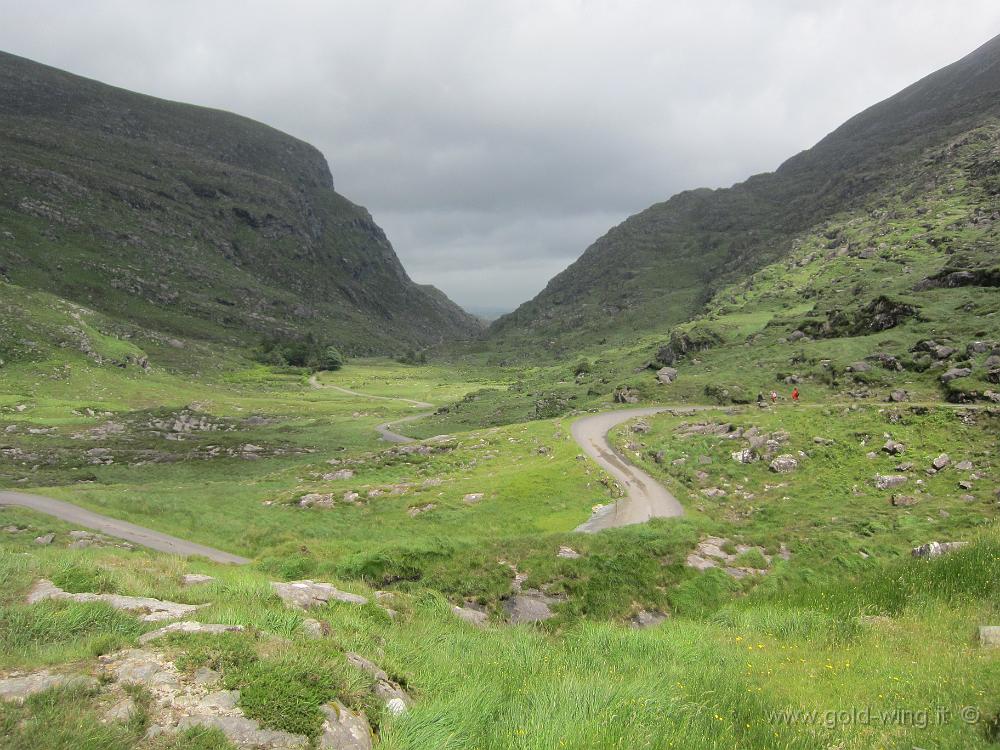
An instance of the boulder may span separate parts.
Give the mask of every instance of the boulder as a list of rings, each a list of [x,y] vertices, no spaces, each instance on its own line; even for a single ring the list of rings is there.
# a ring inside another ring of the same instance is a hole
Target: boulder
[[[323,475],[323,479],[326,481],[335,481],[351,479],[355,476],[355,472],[350,469],[342,469],[329,473]]]
[[[919,546],[912,549],[911,553],[914,557],[931,559],[929,558],[935,558],[947,553],[966,546],[968,542],[940,542],[934,541]]]
[[[759,460],[759,456],[757,455],[756,451],[751,448],[746,448],[731,453],[732,460],[742,464],[749,464]]]
[[[50,533],[35,538],[35,543],[41,545],[48,545],[52,543],[55,537],[54,533]]]
[[[475,504],[481,501],[484,497],[484,493],[470,493],[463,496],[463,501],[467,504]]]
[[[909,395],[907,391],[901,389],[897,389],[890,392],[888,399],[890,402],[897,403],[905,402],[909,400]]]
[[[968,344],[965,351],[970,355],[986,353],[986,352],[991,350],[992,346],[988,343],[983,341],[973,341]]]
[[[946,453],[942,453],[932,461],[932,466],[936,471],[940,471],[949,466],[951,462],[950,457]]]
[[[363,596],[339,590],[331,584],[324,582],[317,582],[310,580],[287,582],[272,582],[271,587],[275,594],[284,601],[287,605],[303,609],[324,605],[332,601],[361,605],[368,604],[368,599]]]
[[[770,463],[769,467],[771,471],[778,473],[788,473],[794,471],[798,468],[798,460],[793,456],[785,454],[777,457]]]
[[[308,638],[313,639],[319,639],[328,635],[332,632],[328,623],[311,618],[304,618],[302,624],[302,629]]]
[[[316,747],[320,750],[370,750],[373,746],[373,737],[371,728],[365,716],[351,710],[338,701],[334,701],[321,707],[324,719]]]
[[[905,450],[905,446],[902,444],[889,438],[884,445],[882,450],[891,455],[901,455]]]
[[[961,367],[954,367],[949,369],[940,376],[940,381],[945,384],[946,384],[956,379],[967,377],[972,374],[972,369]]]
[[[615,403],[628,403],[633,404],[639,402],[639,393],[632,389],[625,387],[618,387],[613,394],[613,399]]]
[[[678,378],[678,370],[671,367],[662,367],[657,371],[656,376],[660,384],[671,384]]]
[[[561,546],[556,554],[557,558],[570,559],[578,559],[582,557],[580,553],[567,546]]]
[[[373,691],[383,702],[387,710],[393,715],[397,716],[406,712],[412,703],[410,696],[396,683],[390,680],[386,672],[372,662],[353,652],[347,652],[346,657],[349,664],[362,671],[366,672],[374,678],[375,684]]]
[[[943,345],[936,345],[931,351],[931,353],[936,359],[941,360],[947,359],[953,355],[956,351],[954,348]]]
[[[650,430],[650,425],[644,420],[640,420],[631,426],[632,432],[639,434],[647,434]]]
[[[900,486],[904,484],[908,481],[908,477],[901,475],[876,475],[875,480],[875,485],[878,489],[883,490]]]
[[[896,507],[910,507],[916,505],[919,501],[917,497],[910,495],[893,495],[891,499],[891,504]]]
[[[847,371],[855,373],[861,373],[870,372],[872,368],[871,364],[865,361],[858,361],[849,365],[846,369]]]
[[[787,338],[787,342],[794,343],[806,338],[806,334],[802,331],[797,329],[790,333]]]
[[[971,461],[963,460],[955,465],[955,469],[962,471],[972,471],[974,467]]]

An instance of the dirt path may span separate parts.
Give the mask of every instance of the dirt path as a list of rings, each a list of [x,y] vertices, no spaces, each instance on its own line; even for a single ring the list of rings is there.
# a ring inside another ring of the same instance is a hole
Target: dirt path
[[[607,434],[615,426],[635,417],[651,415],[673,409],[670,407],[647,407],[610,411],[582,418],[572,424],[571,431],[574,438],[587,454],[622,485],[627,496],[595,512],[587,522],[576,528],[578,532],[593,533],[603,529],[641,523],[657,517],[674,517],[683,515],[684,509],[674,496],[647,473],[630,463],[607,442]]]
[[[127,522],[112,518],[86,510],[70,503],[42,496],[16,492],[0,491],[0,506],[19,506],[58,518],[64,521],[163,552],[185,556],[202,556],[214,561],[223,563],[244,564],[251,563],[250,559],[181,539]]]
[[[324,384],[319,381],[317,375],[312,375],[308,381],[312,387],[322,389],[331,389],[345,394],[357,396],[363,398],[386,401],[396,401],[410,404],[417,408],[430,409],[437,408],[432,404],[412,399],[382,396],[359,392],[331,384]],[[395,432],[390,428],[396,425],[430,416],[434,411],[428,411],[393,420],[376,426],[375,429],[383,440],[394,443],[406,443],[415,442],[415,439]]]

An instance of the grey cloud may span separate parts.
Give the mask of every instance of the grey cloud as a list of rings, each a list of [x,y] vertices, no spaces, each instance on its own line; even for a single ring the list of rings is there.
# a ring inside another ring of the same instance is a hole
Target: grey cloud
[[[439,286],[463,305],[510,308],[532,295],[610,226],[683,188],[723,186],[768,169],[814,142],[859,110],[965,54],[1000,30],[1000,7],[990,0],[912,0],[748,3],[737,0],[598,2],[594,0],[371,2],[192,0],[92,0],[88,2],[0,0],[0,48],[145,93],[241,112],[312,142],[327,155],[339,191],[369,208],[386,230],[413,278]]]

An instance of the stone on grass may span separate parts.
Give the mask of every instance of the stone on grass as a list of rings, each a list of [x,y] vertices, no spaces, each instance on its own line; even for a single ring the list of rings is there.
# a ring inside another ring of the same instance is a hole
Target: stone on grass
[[[910,495],[893,495],[891,499],[891,504],[896,507],[908,507],[916,505],[919,501],[917,497]]]
[[[558,558],[571,559],[577,559],[582,557],[580,553],[567,546],[560,546],[560,547],[556,555]]]
[[[1000,647],[1000,626],[995,625],[991,626],[984,625],[979,627],[978,634],[980,645],[995,648]]]
[[[923,558],[935,558],[966,546],[968,543],[963,541],[953,542],[941,542],[933,541],[913,548],[911,552],[914,557]]]
[[[894,456],[902,454],[905,450],[905,446],[903,444],[889,438],[883,446],[882,450],[887,453]]]
[[[950,458],[947,453],[942,453],[932,461],[932,466],[936,471],[940,471],[949,466],[951,462]]]
[[[332,601],[361,605],[367,604],[369,599],[360,595],[342,591],[329,583],[309,580],[286,582],[271,582],[271,587],[275,594],[288,605],[304,609],[324,605]]]
[[[955,465],[955,469],[962,471],[972,471],[974,467],[971,461],[963,460]]]
[[[348,663],[372,676],[376,682],[373,691],[376,696],[382,700],[386,708],[391,714],[398,716],[406,712],[413,701],[406,691],[397,683],[389,679],[387,673],[372,662],[353,652],[347,652],[346,657]]]
[[[637,629],[644,629],[657,626],[668,619],[668,615],[662,612],[654,611],[641,610],[630,619],[630,627]]]
[[[660,384],[672,384],[677,378],[678,372],[675,368],[669,367],[663,367],[657,371],[656,376]]]
[[[452,609],[453,614],[468,623],[480,627],[485,626],[488,620],[488,612],[468,606],[462,606],[454,605]]]
[[[106,723],[120,723],[128,721],[136,710],[136,706],[132,698],[126,697],[116,703],[107,709],[102,716],[102,721]]]
[[[899,389],[890,392],[888,400],[895,403],[905,402],[909,400],[909,395],[907,391]]]
[[[139,639],[139,644],[145,644],[174,633],[197,634],[208,634],[215,635],[219,634],[245,631],[245,627],[241,625],[235,625],[204,623],[192,621],[183,621],[173,623],[141,635]]]
[[[475,504],[481,501],[484,497],[484,493],[470,493],[463,496],[463,501],[467,504]]]
[[[0,701],[10,702],[19,704],[29,697],[47,690],[59,687],[72,687],[93,688],[97,687],[97,680],[86,675],[57,674],[45,670],[22,676],[14,676],[0,679]]]
[[[177,731],[183,732],[195,727],[202,727],[220,730],[237,748],[277,750],[308,750],[310,743],[307,737],[278,730],[264,729],[257,721],[243,716],[209,715],[196,714],[183,717],[177,725]]]
[[[318,750],[370,750],[373,746],[373,738],[372,731],[368,722],[364,715],[354,712],[338,701],[334,701],[321,707],[324,718],[317,744]]]
[[[311,618],[304,618],[302,625],[302,629],[308,638],[314,639],[318,639],[330,634],[331,629],[328,623]]]
[[[972,374],[972,370],[968,368],[958,367],[954,367],[949,369],[940,376],[940,381],[945,384],[949,383],[954,380],[970,376]]]
[[[323,475],[323,479],[326,481],[334,481],[351,479],[355,476],[355,472],[350,469],[342,469],[329,473]]]
[[[770,470],[776,473],[790,473],[798,468],[798,461],[795,457],[786,454],[776,457],[769,465]]]
[[[550,604],[556,604],[559,600],[549,596],[536,589],[526,589],[519,594],[506,599],[503,603],[503,607],[511,624],[533,623],[549,619],[555,615],[550,608]]]
[[[186,616],[207,605],[193,605],[159,600],[154,598],[126,596],[114,594],[70,593],[63,590],[47,579],[40,579],[32,587],[26,600],[27,605],[51,599],[81,602],[103,602],[114,608],[136,614],[143,622],[154,622],[175,619]]]
[[[35,543],[41,545],[48,545],[52,543],[55,536],[52,532],[35,538]]]
[[[191,586],[198,585],[214,581],[214,577],[209,575],[194,573],[189,573],[182,576],[182,584],[185,586]]]
[[[875,485],[878,489],[883,490],[900,486],[904,484],[908,481],[908,477],[901,475],[876,475],[875,480]]]

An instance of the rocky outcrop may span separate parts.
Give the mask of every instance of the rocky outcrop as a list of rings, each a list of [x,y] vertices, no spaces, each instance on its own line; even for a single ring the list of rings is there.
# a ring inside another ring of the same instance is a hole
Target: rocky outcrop
[[[369,674],[375,681],[373,689],[374,694],[382,700],[389,713],[397,716],[407,712],[412,704],[412,699],[409,695],[398,683],[391,680],[385,671],[372,662],[354,652],[348,652],[346,656],[348,663],[360,670]]]
[[[935,558],[966,546],[968,542],[941,542],[933,541],[919,546],[912,549],[911,553],[913,557],[930,559]]]
[[[0,679],[0,701],[20,703],[33,695],[58,687],[72,687],[95,688],[98,681],[88,675],[52,673],[48,670],[29,674],[16,674]]]
[[[365,597],[360,595],[342,591],[329,583],[306,580],[287,582],[272,582],[271,587],[275,594],[284,601],[286,605],[302,609],[325,605],[330,602],[334,601],[358,605],[367,604],[369,600]]]
[[[138,616],[143,622],[154,622],[175,619],[189,615],[205,605],[193,605],[159,600],[154,598],[125,596],[116,594],[70,593],[63,590],[47,579],[41,579],[33,585],[26,599],[27,605],[50,599],[83,602],[102,602],[116,609],[122,610]]]

